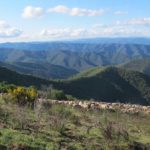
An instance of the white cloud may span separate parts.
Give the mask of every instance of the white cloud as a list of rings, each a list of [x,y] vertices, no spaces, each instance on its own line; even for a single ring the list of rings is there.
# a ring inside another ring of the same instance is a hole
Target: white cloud
[[[73,16],[97,16],[101,15],[105,13],[105,10],[104,9],[100,9],[94,10],[90,9],[78,8],[72,8],[70,12],[70,15]]]
[[[132,25],[145,25],[150,24],[150,18],[140,18],[136,19],[132,19],[127,22],[127,24]]]
[[[114,24],[119,25],[125,26],[130,25],[134,26],[137,25],[150,25],[150,18],[135,18],[125,21],[116,21],[116,23]]]
[[[98,16],[103,14],[107,11],[106,10],[102,9],[93,9],[79,8],[77,7],[73,8],[69,8],[66,6],[62,5],[58,5],[58,6],[50,8],[48,10],[49,13],[65,13],[71,16]]]
[[[9,27],[9,24],[4,20],[0,20],[0,28],[5,28]]]
[[[93,25],[94,26],[90,29],[92,30],[87,30],[91,33],[88,33],[92,36],[96,36],[94,37],[101,36],[150,36],[150,28],[147,26],[145,26],[145,23],[149,23],[146,21],[144,24],[142,21],[142,23],[138,21],[139,22],[135,21],[136,22],[131,21],[134,19],[131,19],[131,20],[123,22],[122,21],[118,21],[114,23],[104,25],[100,24],[99,26],[99,24]],[[142,20],[144,19],[139,19]]]
[[[10,28],[6,30],[1,30],[0,28],[0,37],[3,38],[17,37],[18,36],[22,33],[20,30],[14,28]]]
[[[127,15],[129,13],[126,11],[117,11],[113,13],[116,15]]]
[[[60,29],[61,28],[57,29],[43,29],[40,34],[40,36],[48,38],[65,38],[74,37],[78,37],[85,36],[87,31],[85,30],[87,29],[82,28],[78,28],[74,29],[70,28],[64,28]]]
[[[40,34],[40,38],[51,39],[58,39],[75,38],[80,38],[97,37],[105,37],[112,36],[110,37],[117,36],[129,36],[140,35],[142,32],[142,30],[135,30],[137,29],[115,26],[109,26],[107,25],[99,27],[94,25],[92,25],[94,26],[88,29],[82,28],[77,28],[73,29],[69,28],[55,29],[46,29],[42,30]]]
[[[12,27],[4,20],[0,20],[0,38],[8,38],[17,37],[21,35],[22,31],[14,27]]]
[[[51,8],[48,9],[48,12],[51,13],[68,13],[69,12],[69,8],[63,5],[58,5],[58,6]]]
[[[69,28],[65,28],[61,29],[44,29],[42,30],[40,35],[47,37],[51,37],[55,38],[60,37],[68,36],[70,32],[71,32]]]
[[[134,36],[150,36],[150,30],[149,26],[146,26],[144,25],[149,23],[149,19],[132,19],[124,22],[120,21],[108,24],[95,24],[88,28],[65,28],[59,29],[61,28],[55,29],[45,29],[41,32],[40,36],[44,39],[44,38],[49,39],[59,39],[72,38],[76,38],[101,37],[109,37]]]
[[[70,8],[64,5],[57,5],[59,6],[52,7],[47,10],[47,11],[40,7],[38,7],[28,6],[24,8],[22,15],[23,18],[28,18],[41,17],[45,12],[50,13],[56,13],[67,14],[71,16],[99,16],[105,13],[108,10],[102,9],[94,9],[80,8],[76,7],[72,8]]]
[[[40,17],[44,14],[44,12],[43,8],[39,7],[36,7],[28,6],[24,8],[22,16],[25,18],[29,18]]]
[[[16,39],[16,41],[40,41],[51,40],[55,40],[74,39],[81,38],[100,37],[117,37],[142,36],[150,37],[150,29],[145,26],[139,26],[139,28],[135,28],[134,26],[122,25],[117,25],[114,23],[110,23],[112,24],[98,24],[92,25],[88,28],[83,28],[85,27],[79,28],[81,27],[75,28],[68,27],[64,28],[50,28],[44,29],[40,32],[34,32],[36,33],[26,35],[22,34],[19,36],[15,38],[7,38],[5,41],[8,39],[12,40],[11,41]]]
[[[72,30],[70,34],[71,37],[82,37],[83,35],[83,37],[87,35],[87,33],[86,29],[82,28],[78,28],[73,30]]]

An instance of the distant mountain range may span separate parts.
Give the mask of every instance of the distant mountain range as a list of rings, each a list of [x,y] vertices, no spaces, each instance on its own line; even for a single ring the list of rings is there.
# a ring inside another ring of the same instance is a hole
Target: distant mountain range
[[[0,44],[0,61],[4,63],[10,65],[5,65],[5,66],[22,73],[27,73],[33,75],[37,75],[40,77],[44,77],[47,79],[55,78],[53,79],[62,79],[67,78],[77,73],[93,67],[99,66],[103,66],[116,65],[129,62],[136,59],[140,59],[150,57],[150,44],[150,39],[142,38],[116,38],[112,39],[108,38],[99,38],[95,39],[88,39],[71,41],[55,42],[43,42],[21,43],[4,43]],[[47,72],[45,74],[42,70],[47,68]]]
[[[142,37],[131,37],[133,38],[129,37],[131,38],[127,37],[121,37],[117,38],[119,37],[114,38],[110,38],[106,37],[107,38],[93,38],[83,39],[75,40],[76,44],[77,42],[80,43],[85,43],[100,44],[113,44],[111,43],[116,44],[139,44],[146,45],[150,45],[150,38]]]
[[[72,45],[70,44],[131,44],[146,45],[150,45],[150,38],[142,37],[133,37],[131,38],[127,37],[113,38],[109,38],[105,37],[107,38],[89,38],[85,39],[69,40],[60,41],[48,42],[25,42],[9,43],[0,43],[0,47],[5,48],[21,49],[24,50],[33,50],[31,51],[38,50],[47,50],[55,48],[59,47],[58,46],[58,44],[60,48],[61,44],[63,47],[66,43],[68,46],[68,44]]]

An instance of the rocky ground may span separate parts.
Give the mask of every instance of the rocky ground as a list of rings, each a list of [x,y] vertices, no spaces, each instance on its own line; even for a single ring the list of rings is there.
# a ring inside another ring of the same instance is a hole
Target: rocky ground
[[[93,102],[89,101],[68,101],[60,100],[62,101],[58,100],[50,100],[49,102],[53,104],[60,104],[72,106],[74,108],[78,108],[90,110],[88,109],[96,109],[107,110],[111,110],[113,111],[118,110],[122,112],[129,113],[139,113],[150,114],[150,106],[145,106],[133,104],[116,103],[97,102],[91,101]],[[43,99],[38,99],[38,102],[43,103],[45,103],[49,100]]]

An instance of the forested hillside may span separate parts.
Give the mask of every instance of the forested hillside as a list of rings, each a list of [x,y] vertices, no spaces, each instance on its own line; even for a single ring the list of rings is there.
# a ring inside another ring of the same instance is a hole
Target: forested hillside
[[[129,62],[122,65],[120,66],[122,67],[129,70],[133,70],[141,72],[150,76],[150,57],[146,57],[146,58],[134,60]]]
[[[57,43],[24,43],[24,47],[18,46],[18,47],[13,44],[12,44],[11,48],[8,48],[6,44],[5,48],[0,45],[0,52],[1,56],[0,57],[0,61],[5,62],[13,63],[16,62],[22,62],[38,64],[41,63],[47,63],[60,66],[78,71],[82,71],[88,69],[92,67],[99,66],[114,65],[124,63],[130,61],[134,59],[143,58],[150,56],[150,45],[134,44],[103,44],[73,43],[69,42],[67,43],[63,43],[55,42]],[[30,44],[33,46],[31,48]]]

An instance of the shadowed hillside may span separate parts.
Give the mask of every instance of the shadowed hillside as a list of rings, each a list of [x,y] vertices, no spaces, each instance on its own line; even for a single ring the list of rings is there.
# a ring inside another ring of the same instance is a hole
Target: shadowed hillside
[[[14,84],[18,85],[29,86],[33,85],[39,88],[40,87],[42,86],[40,85],[48,85],[54,83],[47,80],[42,79],[28,75],[19,74],[19,73],[12,71],[3,67],[0,67],[0,81],[3,82],[1,81],[6,81],[7,83]]]
[[[53,65],[49,63],[36,63],[20,62],[9,63],[5,62],[6,63],[2,62],[1,62],[0,65],[1,66],[3,66],[11,70],[13,70],[23,74],[26,74],[31,75],[45,79],[64,79],[72,76],[78,73],[76,70],[63,67],[57,65]]]
[[[135,103],[148,104],[150,101],[150,77],[138,72],[133,71],[129,71],[112,67],[107,67],[109,68],[99,68],[91,69],[80,74],[79,74],[72,79],[65,81],[60,84],[59,83],[59,88],[64,90],[66,94],[70,94],[76,97],[86,99],[92,99],[92,98],[96,100],[107,101],[111,102],[118,101],[126,103],[127,102]]]

